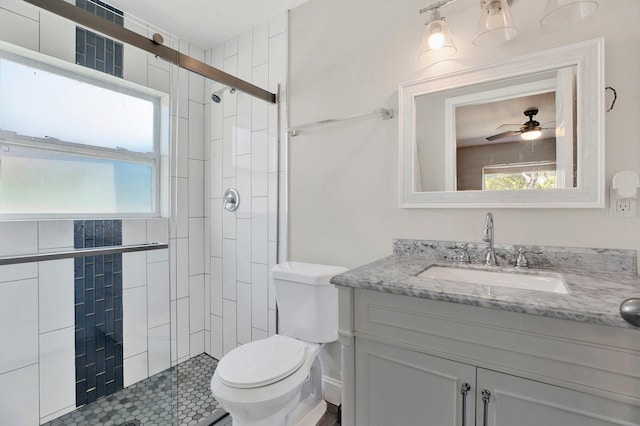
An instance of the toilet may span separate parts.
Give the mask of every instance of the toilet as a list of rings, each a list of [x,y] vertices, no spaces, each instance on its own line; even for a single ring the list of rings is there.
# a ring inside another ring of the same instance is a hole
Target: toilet
[[[215,398],[232,417],[234,426],[277,426],[290,425],[306,426],[316,425],[326,411],[326,403],[322,397],[321,369],[318,356],[325,343],[336,341],[338,324],[338,291],[329,281],[331,277],[346,271],[343,267],[297,262],[285,262],[272,268],[278,311],[278,324],[279,334],[240,346],[227,353],[220,361],[211,380],[211,390]]]

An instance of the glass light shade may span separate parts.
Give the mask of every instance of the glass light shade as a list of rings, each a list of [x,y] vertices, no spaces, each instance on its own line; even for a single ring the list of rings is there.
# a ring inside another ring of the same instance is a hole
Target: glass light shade
[[[525,140],[533,140],[537,139],[541,136],[542,132],[538,129],[534,129],[534,130],[525,131],[521,133],[521,138]]]
[[[457,51],[444,17],[440,18],[436,11],[436,19],[429,22],[426,26],[420,49],[420,60],[426,63],[432,63],[451,58]]]
[[[540,25],[544,27],[561,27],[567,25],[574,24],[585,18],[594,12],[598,7],[597,1],[591,0],[549,0],[543,14]]]
[[[506,0],[481,0],[481,5],[482,13],[477,32],[473,42],[476,46],[494,46],[499,45],[516,37],[518,32],[515,26]]]

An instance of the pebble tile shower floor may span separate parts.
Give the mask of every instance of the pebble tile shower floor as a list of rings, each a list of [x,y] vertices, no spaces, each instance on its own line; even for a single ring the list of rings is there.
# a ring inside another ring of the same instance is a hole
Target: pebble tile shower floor
[[[167,370],[87,405],[45,424],[47,426],[78,426],[91,425],[114,426],[161,426],[166,425],[197,426],[225,425],[230,419],[211,394],[209,387],[210,381],[217,364],[215,359],[206,354],[202,354]]]

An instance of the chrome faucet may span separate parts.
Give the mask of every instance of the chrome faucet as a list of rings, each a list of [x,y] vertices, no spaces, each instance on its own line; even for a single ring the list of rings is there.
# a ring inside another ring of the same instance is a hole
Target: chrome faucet
[[[494,243],[494,226],[493,217],[492,213],[487,213],[485,218],[485,222],[483,236],[483,241],[489,243],[485,260],[485,266],[497,266],[495,254]]]

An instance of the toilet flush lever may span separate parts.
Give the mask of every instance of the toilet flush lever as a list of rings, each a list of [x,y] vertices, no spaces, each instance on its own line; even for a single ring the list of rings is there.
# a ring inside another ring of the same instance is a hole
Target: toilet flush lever
[[[235,189],[231,188],[226,190],[223,196],[224,205],[224,209],[230,212],[234,212],[238,209],[240,202],[239,192]]]

